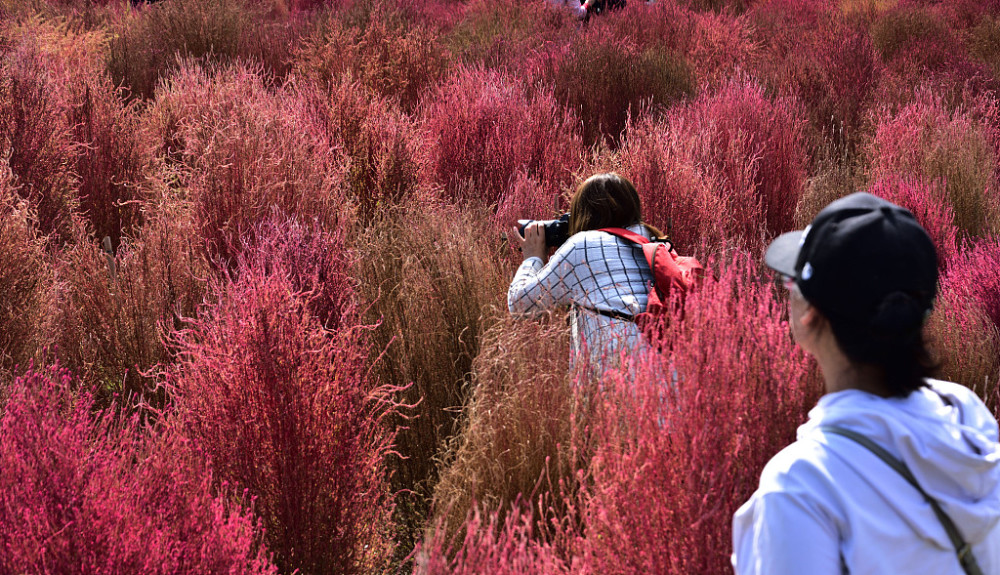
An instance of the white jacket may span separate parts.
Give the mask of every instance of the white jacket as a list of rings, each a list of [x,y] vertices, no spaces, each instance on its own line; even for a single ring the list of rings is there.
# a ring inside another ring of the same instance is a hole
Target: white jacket
[[[733,521],[733,566],[738,575],[752,574],[859,575],[890,574],[962,575],[963,571],[950,540],[931,508],[907,481],[870,451],[848,438],[822,431],[819,426],[835,424],[864,434],[904,462],[924,490],[938,501],[971,547],[984,574],[1000,574],[1000,448],[997,422],[983,403],[967,387],[929,379],[930,389],[918,390],[905,399],[886,399],[854,389],[825,395],[809,413],[809,420],[799,428],[797,441],[773,457],[762,473],[758,491],[736,512]]]

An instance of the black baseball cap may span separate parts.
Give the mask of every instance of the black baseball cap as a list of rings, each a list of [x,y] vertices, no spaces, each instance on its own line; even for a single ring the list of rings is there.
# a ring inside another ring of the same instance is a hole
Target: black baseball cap
[[[926,312],[931,309],[936,293],[938,276],[936,252],[931,238],[908,210],[867,193],[859,192],[834,201],[822,210],[806,229],[782,234],[771,243],[765,254],[765,262],[770,268],[793,279],[804,297],[828,317],[858,323],[866,322],[890,294],[901,292],[913,298]]]

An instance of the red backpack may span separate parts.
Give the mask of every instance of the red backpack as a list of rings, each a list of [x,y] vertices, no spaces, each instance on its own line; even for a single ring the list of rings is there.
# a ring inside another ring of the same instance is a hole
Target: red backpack
[[[644,330],[660,322],[669,311],[670,292],[675,292],[682,296],[697,283],[704,270],[703,266],[696,258],[679,256],[669,240],[663,239],[650,240],[641,235],[622,228],[604,228],[600,230],[641,246],[645,257],[650,267],[653,277],[651,284],[646,311],[637,315],[635,319],[638,326]]]

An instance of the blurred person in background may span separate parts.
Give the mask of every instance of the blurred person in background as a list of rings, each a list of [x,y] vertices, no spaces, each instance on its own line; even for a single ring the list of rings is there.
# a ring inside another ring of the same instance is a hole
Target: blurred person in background
[[[797,433],[797,441],[773,457],[762,472],[757,492],[733,515],[733,563],[737,575],[921,574],[1000,573],[1000,450],[997,421],[973,391],[959,385],[929,378],[934,367],[924,343],[922,327],[936,296],[938,276],[935,249],[926,232],[905,209],[865,193],[856,193],[829,204],[806,229],[781,235],[769,246],[764,261],[783,276],[789,295],[789,319],[794,340],[817,360],[825,382],[825,393]]]
[[[565,6],[573,10],[574,14],[581,20],[586,20],[592,15],[600,14],[607,10],[611,10],[623,8],[626,4],[626,0],[545,0],[550,4],[561,6]]]
[[[591,15],[598,15],[606,11],[624,8],[626,4],[626,0],[582,0],[581,5],[585,12],[585,17],[589,17]]]
[[[570,308],[574,358],[587,349],[592,361],[618,357],[624,349],[632,349],[641,342],[641,333],[634,321],[635,316],[646,309],[652,273],[640,246],[600,230],[604,228],[624,228],[648,239],[662,236],[659,230],[643,222],[639,196],[632,183],[614,172],[593,175],[578,186],[570,201],[569,237],[550,258],[542,223],[535,222],[525,227],[523,239],[519,233],[512,234],[524,257],[508,290],[508,307],[511,314],[535,316],[560,308]]]

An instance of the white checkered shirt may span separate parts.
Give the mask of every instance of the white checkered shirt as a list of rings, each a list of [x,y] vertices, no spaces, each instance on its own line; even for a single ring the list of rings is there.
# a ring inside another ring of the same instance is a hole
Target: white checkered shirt
[[[622,344],[633,348],[641,339],[634,322],[605,316],[591,311],[595,309],[632,315],[645,311],[652,274],[639,246],[605,232],[592,230],[577,233],[561,246],[544,266],[540,258],[526,258],[519,267],[508,291],[508,306],[511,313],[517,315],[535,315],[564,306],[571,306],[574,350],[578,352],[586,345],[593,360],[618,354]],[[649,234],[642,224],[627,228],[648,238]]]

